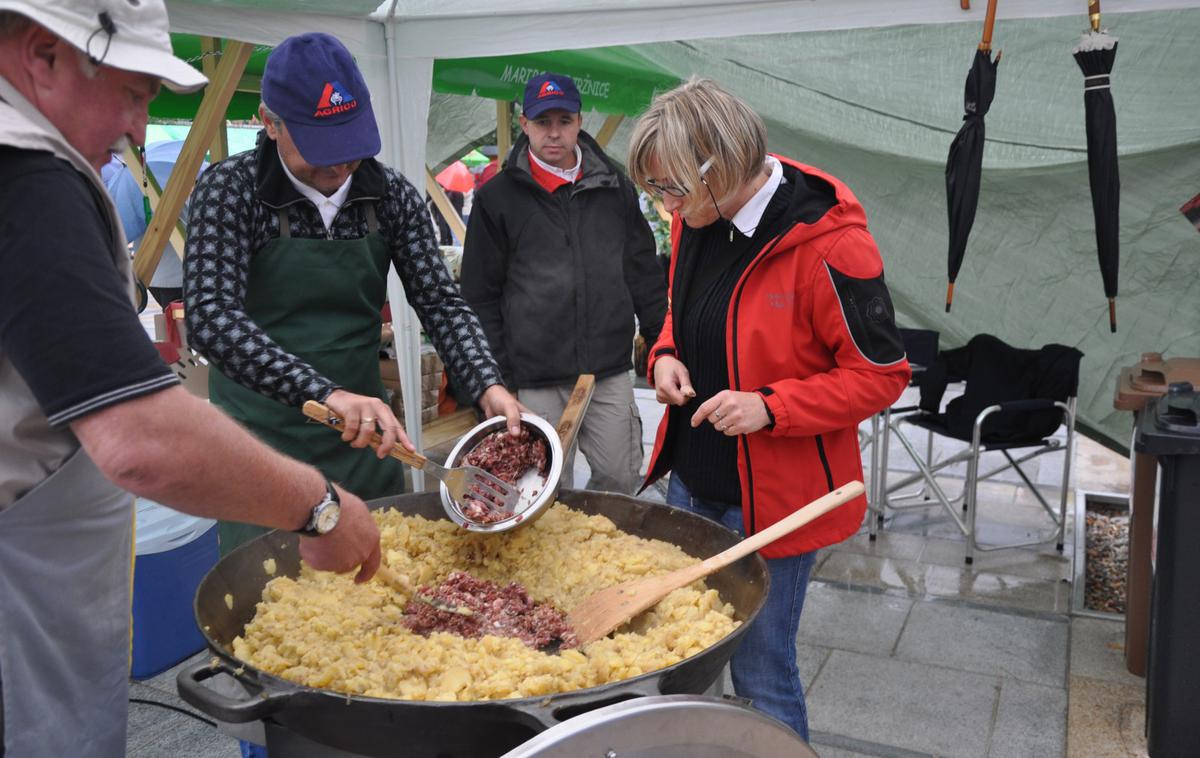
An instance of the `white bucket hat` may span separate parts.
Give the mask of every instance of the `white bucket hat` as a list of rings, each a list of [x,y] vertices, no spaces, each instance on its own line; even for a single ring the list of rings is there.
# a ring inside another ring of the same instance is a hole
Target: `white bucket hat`
[[[0,0],[0,9],[19,13],[40,24],[89,55],[93,60],[118,69],[158,76],[169,89],[182,93],[193,92],[207,84],[207,78],[199,71],[173,55],[169,33],[169,23],[164,0]]]

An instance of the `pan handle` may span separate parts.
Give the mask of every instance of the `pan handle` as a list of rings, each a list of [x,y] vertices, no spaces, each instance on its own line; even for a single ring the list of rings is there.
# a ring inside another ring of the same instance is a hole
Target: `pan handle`
[[[271,693],[259,682],[230,667],[225,661],[201,662],[179,672],[177,679],[177,687],[183,701],[222,721],[232,723],[245,723],[260,720],[279,710],[296,692],[292,691]],[[245,699],[232,698],[201,684],[223,672],[252,691]]]
[[[541,731],[551,728],[576,715],[608,705],[640,697],[664,695],[660,688],[661,676],[651,676],[641,680],[632,680],[613,684],[612,688],[600,693],[593,691],[558,694],[535,700],[527,705],[519,702],[505,706],[512,714],[514,720]]]

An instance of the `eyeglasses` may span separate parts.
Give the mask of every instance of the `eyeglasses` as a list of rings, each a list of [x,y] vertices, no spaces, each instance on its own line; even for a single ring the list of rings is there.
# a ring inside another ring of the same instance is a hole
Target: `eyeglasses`
[[[653,192],[656,196],[660,197],[665,194],[678,198],[684,198],[690,190],[672,185],[666,185],[660,184],[652,179],[648,178],[644,182]]]
[[[94,66],[99,66],[105,59],[109,50],[113,36],[117,30],[116,26],[108,12],[101,12],[98,16],[100,27],[89,36],[85,44],[85,53],[90,63]],[[98,57],[92,54],[91,50],[93,41],[101,33],[105,34],[103,50]]]
[[[691,191],[686,188],[668,184],[661,184],[648,177],[645,181],[646,186],[650,188],[656,196],[660,197],[665,194],[678,198],[685,198]],[[707,185],[703,178],[705,174],[711,167],[715,159],[710,157],[699,167],[699,175],[703,184]]]

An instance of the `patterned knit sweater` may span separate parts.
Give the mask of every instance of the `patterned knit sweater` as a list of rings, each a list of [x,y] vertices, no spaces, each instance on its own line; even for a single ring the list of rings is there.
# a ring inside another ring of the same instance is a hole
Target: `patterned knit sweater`
[[[375,203],[380,233],[390,246],[392,259],[412,308],[456,382],[476,400],[488,386],[503,382],[476,315],[463,300],[438,251],[429,214],[416,189],[397,172],[373,160],[364,161],[354,175],[349,194],[327,232],[316,207],[296,190],[283,170],[275,143],[261,134],[257,148],[212,165],[199,178],[191,198],[184,268],[186,314],[190,343],[218,369],[242,385],[297,408],[307,399],[324,400],[338,386],[304,361],[283,349],[256,325],[245,311],[246,287],[252,256],[279,236],[279,208],[288,207],[291,238],[357,239],[367,235],[366,203]]]

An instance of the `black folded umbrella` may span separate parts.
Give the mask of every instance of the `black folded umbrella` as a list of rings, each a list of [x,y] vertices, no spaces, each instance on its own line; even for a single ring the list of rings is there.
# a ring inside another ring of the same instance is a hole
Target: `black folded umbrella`
[[[1109,300],[1110,331],[1116,333],[1115,300],[1118,290],[1119,246],[1119,203],[1120,191],[1116,139],[1116,121],[1109,79],[1115,59],[1117,39],[1099,29],[1098,1],[1092,16],[1093,30],[1085,34],[1072,53],[1084,75],[1084,87],[1088,164],[1099,263],[1105,294]]]
[[[963,123],[950,148],[945,172],[949,222],[948,285],[945,310],[949,312],[952,304],[954,285],[962,263],[969,234],[973,224],[979,199],[985,132],[984,118],[994,97],[996,84],[996,71],[1000,58],[999,54],[992,60],[990,48],[991,33],[994,24],[996,0],[989,0],[982,41],[977,50],[965,86]]]

